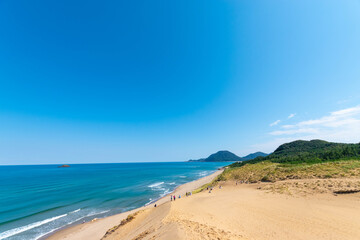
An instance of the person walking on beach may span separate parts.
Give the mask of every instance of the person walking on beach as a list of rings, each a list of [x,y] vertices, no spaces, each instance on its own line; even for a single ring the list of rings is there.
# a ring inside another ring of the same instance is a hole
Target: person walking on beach
[[[173,198],[175,202],[176,199],[176,196],[174,194]]]
[[[171,194],[170,198],[172,202],[173,199],[173,196]]]

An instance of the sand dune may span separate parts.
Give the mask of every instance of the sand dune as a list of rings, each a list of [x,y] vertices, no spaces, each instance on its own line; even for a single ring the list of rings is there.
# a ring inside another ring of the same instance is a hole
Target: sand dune
[[[253,185],[236,185],[232,182],[224,185],[222,189],[216,188],[211,193],[203,192],[189,197],[185,197],[174,202],[168,202],[157,208],[149,209],[142,212],[130,223],[120,228],[113,234],[109,235],[106,239],[209,239],[254,239],[258,240],[281,239],[287,240],[306,239],[326,240],[333,239],[339,240],[360,239],[360,193],[334,196],[336,195],[328,193],[303,195],[293,195],[272,193],[258,188],[269,184]]]
[[[227,239],[231,240],[238,239],[267,240],[271,239],[290,240],[318,240],[327,239],[342,240],[360,239],[360,193],[342,194],[334,194],[341,186],[350,189],[359,188],[360,180],[356,179],[330,179],[326,180],[312,179],[305,180],[294,180],[271,183],[249,184],[236,184],[232,182],[222,183],[222,189],[216,186],[211,193],[205,191],[170,202],[168,197],[160,200],[156,209],[152,206],[141,208],[133,220],[119,227],[104,237],[107,230],[119,224],[129,213],[121,214],[71,228],[61,231],[48,239],[123,239],[127,240],[154,239],[185,239],[189,240],[202,239]],[[182,194],[207,182],[214,178],[219,172],[210,177],[181,186],[175,194]]]

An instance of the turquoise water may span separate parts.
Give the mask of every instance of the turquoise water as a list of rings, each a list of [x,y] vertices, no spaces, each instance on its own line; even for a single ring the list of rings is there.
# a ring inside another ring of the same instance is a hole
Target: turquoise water
[[[70,224],[75,224],[95,218],[103,217],[130,210],[150,203],[174,190],[177,186],[210,174],[220,167],[226,165],[226,163],[171,162],[173,163],[129,163],[107,164],[75,164],[68,168],[60,168],[56,165],[18,166],[0,166],[0,239],[18,240],[23,239],[38,239]]]

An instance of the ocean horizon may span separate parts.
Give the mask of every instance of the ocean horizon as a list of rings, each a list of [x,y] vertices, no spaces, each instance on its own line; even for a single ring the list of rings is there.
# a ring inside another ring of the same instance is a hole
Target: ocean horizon
[[[73,164],[66,168],[60,168],[56,165],[14,165],[0,166],[0,239],[18,240],[23,239],[39,239],[67,226],[96,218],[100,218],[124,212],[149,204],[173,191],[178,186],[211,174],[219,168],[231,163],[227,162],[144,162],[140,163],[114,163],[92,164]]]

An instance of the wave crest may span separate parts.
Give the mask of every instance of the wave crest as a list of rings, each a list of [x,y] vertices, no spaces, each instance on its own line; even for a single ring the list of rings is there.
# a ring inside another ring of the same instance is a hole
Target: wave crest
[[[2,233],[0,233],[0,240],[3,239],[7,238],[12,236],[26,231],[40,226],[58,219],[63,217],[67,216],[67,214],[63,214],[55,217],[50,218],[40,221],[17,228],[11,229]]]
[[[159,183],[155,183],[148,186],[148,187],[153,188],[158,187],[163,184],[165,183],[163,182],[157,182]]]

